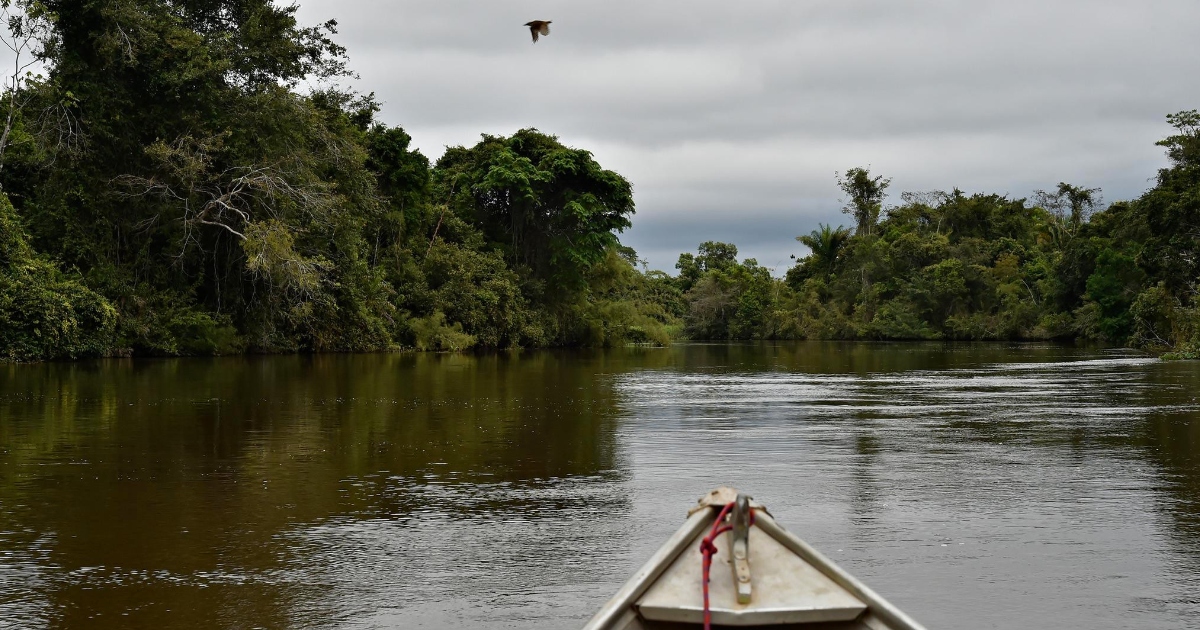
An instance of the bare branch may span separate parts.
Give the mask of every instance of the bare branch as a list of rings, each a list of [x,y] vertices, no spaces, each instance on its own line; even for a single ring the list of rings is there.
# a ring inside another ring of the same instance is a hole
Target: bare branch
[[[128,61],[133,62],[135,59],[135,55],[133,45],[131,40],[120,23],[116,23],[117,29],[123,39],[125,46],[125,54]]]
[[[5,152],[9,145],[11,134],[17,115],[28,103],[30,98],[28,94],[22,95],[32,73],[28,70],[41,60],[41,54],[33,47],[46,37],[49,31],[49,25],[45,18],[11,13],[9,2],[4,2],[0,7],[0,17],[7,27],[7,34],[0,33],[0,42],[13,53],[13,72],[4,78],[4,89],[8,98],[4,127],[0,135],[0,170],[3,169]]]
[[[312,214],[327,209],[337,200],[324,184],[300,185],[292,183],[295,173],[290,175],[275,165],[257,165],[232,167],[216,173],[209,172],[212,160],[209,153],[220,144],[219,138],[196,139],[184,136],[169,144],[157,143],[146,150],[165,170],[165,178],[124,175],[114,178],[113,183],[126,191],[121,194],[131,197],[152,196],[182,206],[181,220],[185,228],[184,246],[191,242],[191,227],[201,225],[218,227],[245,241],[245,229],[260,213],[270,218],[281,215],[285,205],[290,205]]]
[[[195,222],[202,224],[220,227],[242,240],[245,241],[246,239],[245,235],[235,230],[228,225],[220,222],[199,219]]]

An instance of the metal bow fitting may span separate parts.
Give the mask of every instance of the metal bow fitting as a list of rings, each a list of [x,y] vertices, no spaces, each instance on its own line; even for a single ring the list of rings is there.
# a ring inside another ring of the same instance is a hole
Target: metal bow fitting
[[[752,509],[749,502],[751,497],[738,493],[732,515],[732,565],[738,603],[744,605],[751,603],[752,589],[749,556],[749,535],[753,517]]]

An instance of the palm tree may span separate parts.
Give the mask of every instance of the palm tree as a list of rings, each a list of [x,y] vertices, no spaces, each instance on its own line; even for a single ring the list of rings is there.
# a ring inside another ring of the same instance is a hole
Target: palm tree
[[[812,263],[816,268],[827,274],[833,273],[836,263],[838,254],[851,235],[850,229],[842,226],[837,228],[821,223],[818,230],[814,230],[808,235],[797,236],[796,240],[810,248]]]

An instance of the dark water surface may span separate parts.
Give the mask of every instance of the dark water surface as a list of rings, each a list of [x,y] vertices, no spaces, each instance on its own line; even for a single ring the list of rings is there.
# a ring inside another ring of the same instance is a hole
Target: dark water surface
[[[1165,363],[1132,354],[1045,346],[806,344],[698,345],[599,352],[529,352],[507,355],[361,355],[155,360],[0,366],[0,628],[203,628],[568,628],[580,626],[682,521],[687,507],[712,486],[731,484],[762,499],[780,521],[930,628],[1200,628],[1200,363]]]

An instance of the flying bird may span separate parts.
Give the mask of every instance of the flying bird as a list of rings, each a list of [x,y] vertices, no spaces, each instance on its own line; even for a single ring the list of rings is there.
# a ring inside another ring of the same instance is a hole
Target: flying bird
[[[535,44],[539,39],[539,35],[550,35],[550,30],[549,26],[551,21],[534,20],[525,24],[531,30],[532,40]]]

